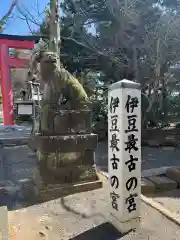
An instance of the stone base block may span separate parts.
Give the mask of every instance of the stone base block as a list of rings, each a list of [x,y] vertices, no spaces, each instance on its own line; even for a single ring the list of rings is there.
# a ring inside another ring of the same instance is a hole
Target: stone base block
[[[62,185],[56,184],[52,185],[52,184],[47,186],[46,188],[40,190],[39,195],[37,198],[37,201],[40,202],[50,201],[51,200],[69,195],[82,192],[94,190],[100,188],[102,188],[102,182],[98,179],[95,181],[91,181],[82,183],[82,182],[72,184]]]
[[[145,195],[150,194],[151,194],[155,192],[155,184],[149,180],[145,178],[141,178],[141,188],[142,194],[147,194]]]
[[[156,191],[160,191],[169,190],[176,189],[177,187],[177,183],[171,179],[165,176],[154,176],[152,177],[148,177],[148,179],[154,183],[156,188]]]
[[[180,186],[180,170],[175,168],[168,168],[166,172],[166,176],[171,179],[177,182],[179,188]]]
[[[66,153],[61,152],[49,153],[37,151],[37,159],[40,164],[41,161],[45,162],[47,167],[54,168],[58,168],[71,166],[76,165],[94,165],[95,156],[94,151],[94,150],[85,150],[87,151],[77,152],[68,152],[70,153],[64,152]]]
[[[91,111],[89,110],[53,110],[49,109],[48,116],[48,122],[49,124],[48,129],[44,130],[42,128],[41,132],[44,135],[53,135],[72,134],[81,134],[90,133],[91,131]]]
[[[98,140],[98,135],[94,134],[80,134],[78,135],[73,135],[53,136],[36,136],[36,140],[39,150],[42,152],[50,153],[51,152],[76,152],[88,150],[97,148]]]
[[[39,169],[40,175],[45,185],[52,184],[62,184],[67,183],[82,182],[93,181],[97,180],[97,176],[95,168],[89,165],[75,165],[63,166],[59,168],[54,167],[49,165],[50,166],[46,166],[42,161],[40,164],[39,162]]]

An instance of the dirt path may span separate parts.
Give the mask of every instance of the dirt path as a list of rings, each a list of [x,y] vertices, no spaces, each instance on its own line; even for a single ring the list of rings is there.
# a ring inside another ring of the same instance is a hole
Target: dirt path
[[[153,200],[159,203],[164,207],[171,211],[172,213],[176,214],[177,217],[180,221],[180,189],[175,189],[173,190],[164,192],[155,194],[152,198]]]
[[[162,240],[166,239],[171,240],[178,240],[180,235],[180,228],[153,209],[142,203],[141,210],[141,228],[139,233],[130,232],[129,234],[122,236],[108,221],[108,214],[110,207],[107,185],[102,189],[96,190],[84,193],[75,194],[70,196],[27,208],[21,210],[9,212],[10,223],[12,228],[14,231],[14,240],[32,240],[30,239],[38,240],[42,239],[65,240],[69,239],[78,240],[90,240],[94,239],[99,240],[115,240],[119,239],[124,240]]]

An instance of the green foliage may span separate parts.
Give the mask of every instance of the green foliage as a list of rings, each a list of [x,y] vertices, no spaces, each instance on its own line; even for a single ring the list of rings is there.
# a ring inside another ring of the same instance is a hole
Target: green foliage
[[[143,95],[142,96],[142,108],[143,118],[146,118],[146,122],[152,118],[156,121],[166,121],[170,117],[172,111],[179,112],[177,97],[172,97],[172,92],[179,92],[180,87],[179,72],[180,50],[180,20],[178,12],[179,6],[178,1],[167,0],[163,1],[155,0],[138,0],[126,1],[122,0],[118,1],[106,0],[80,0],[76,1],[64,0],[60,7],[63,13],[61,20],[61,60],[70,73],[75,74],[79,79],[83,79],[83,86],[88,91],[88,95],[95,101],[94,120],[97,123],[107,118],[107,104],[107,94],[104,94],[102,100],[98,100],[99,94],[96,90],[98,86],[105,87],[112,83],[120,80],[124,78],[141,83]],[[45,20],[40,29],[41,33],[47,36],[50,32]],[[88,30],[93,27],[93,31]],[[48,40],[44,39],[45,43]]]

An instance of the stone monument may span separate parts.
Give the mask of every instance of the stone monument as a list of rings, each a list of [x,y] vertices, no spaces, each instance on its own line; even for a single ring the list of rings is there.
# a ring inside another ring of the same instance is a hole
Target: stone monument
[[[55,53],[45,52],[41,52],[36,59],[40,64],[41,76],[44,83],[44,91],[41,105],[39,130],[35,135],[37,146],[37,157],[39,169],[42,180],[42,185],[40,186],[41,197],[44,200],[48,200],[50,195],[53,197],[59,197],[66,194],[89,190],[101,187],[101,182],[98,178],[94,164],[95,150],[97,147],[99,137],[91,132],[91,111],[89,108],[90,102],[82,85],[67,71],[63,67],[57,64],[57,57]]]
[[[141,182],[141,95],[140,84],[125,79],[109,86],[108,101],[108,165],[110,189],[110,193],[109,198],[111,207],[110,212],[110,220],[116,227],[116,228],[122,232],[126,232],[132,229],[139,228],[140,224]]]

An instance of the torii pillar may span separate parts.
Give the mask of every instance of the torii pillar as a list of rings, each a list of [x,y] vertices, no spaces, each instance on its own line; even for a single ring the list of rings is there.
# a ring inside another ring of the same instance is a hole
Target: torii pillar
[[[28,64],[28,60],[24,59],[20,59],[13,57],[9,56],[9,48],[22,49],[28,49],[30,50],[34,48],[34,44],[38,42],[40,38],[41,37],[33,36],[22,36],[12,35],[0,34],[0,65],[1,83],[2,101],[3,109],[4,125],[14,125],[14,115],[13,98],[12,85],[11,80],[10,69],[11,67],[16,68],[27,68]]]

